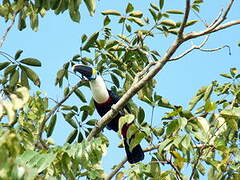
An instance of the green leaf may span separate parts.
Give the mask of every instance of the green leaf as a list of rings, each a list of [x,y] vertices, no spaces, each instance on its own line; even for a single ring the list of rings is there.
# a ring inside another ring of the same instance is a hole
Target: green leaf
[[[177,10],[173,9],[175,10],[170,10],[166,11],[166,13],[173,14],[184,14],[181,10]]]
[[[88,39],[85,44],[82,48],[82,50],[89,50],[90,47],[93,46],[93,45],[96,41],[98,37],[99,33],[100,32],[96,32],[92,34]]]
[[[28,77],[36,86],[40,87],[40,85],[41,83],[39,78],[37,74],[31,69],[25,66],[21,65],[19,65],[22,70],[25,71],[25,72]]]
[[[150,6],[157,11],[161,11],[160,10],[156,4],[150,3]]]
[[[24,50],[18,50],[15,55],[15,60],[17,60],[21,55],[23,51]]]
[[[51,117],[50,122],[47,128],[47,137],[50,137],[52,135],[56,122],[57,118],[57,114],[55,114]]]
[[[15,70],[13,74],[10,78],[10,84],[8,84],[12,87],[16,86],[17,82],[18,84],[19,76],[19,71],[17,70]]]
[[[132,114],[128,114],[126,115],[121,117],[119,120],[118,127],[119,125],[119,132],[121,132],[122,128],[125,124],[129,124],[133,122],[135,118],[136,117]]]
[[[142,107],[139,107],[138,114],[138,123],[140,124],[144,121],[145,117],[145,113]]]
[[[120,84],[118,79],[114,74],[110,74],[112,80],[115,86],[118,88],[120,87]]]
[[[199,21],[195,20],[190,20],[192,21],[187,21],[186,26],[190,26],[193,25]]]
[[[64,69],[60,69],[57,73],[56,80],[55,81],[55,85],[59,84],[60,88],[62,85],[62,83],[64,75],[66,70]]]
[[[20,62],[27,65],[34,66],[41,66],[41,62],[38,60],[34,58],[26,58],[19,61]]]
[[[81,143],[82,142],[84,138],[81,132],[82,131],[79,131],[78,138],[78,143]]]
[[[164,0],[159,0],[159,5],[160,9],[162,9],[164,5]]]
[[[213,111],[217,108],[217,107],[216,103],[210,101],[212,100],[208,99],[205,104],[204,109],[206,113]]]
[[[80,22],[80,16],[81,18],[79,10],[69,10],[69,14],[71,19],[75,22]]]
[[[1,70],[7,67],[10,63],[11,62],[2,62],[4,63],[0,63],[0,70]]]
[[[77,136],[78,132],[78,130],[76,129],[72,131],[67,138],[66,142],[70,144],[74,141]]]
[[[72,112],[68,113],[69,114],[62,113],[64,117],[64,118],[73,128],[77,129],[78,128],[77,123],[71,118],[76,114]]]
[[[85,34],[83,34],[81,38],[81,42],[84,43],[87,39],[87,35]],[[72,59],[76,59],[80,57],[78,54],[77,57],[73,56],[76,57]]]
[[[132,22],[134,22],[140,26],[144,26],[145,25],[144,20],[143,22],[140,18],[132,17],[128,17],[127,19]]]
[[[164,25],[169,26],[175,27],[176,26],[176,22],[172,21],[174,20],[166,19],[168,20],[163,20],[160,24]]]
[[[30,88],[27,75],[25,72],[25,71],[22,70],[21,73],[21,85],[29,89]]]
[[[179,131],[180,126],[178,120],[172,120],[167,126],[166,132],[166,136],[169,136],[176,132],[178,129]]]
[[[191,100],[189,103],[189,109],[188,107],[189,111],[190,111],[194,108],[199,101],[204,97],[204,94],[207,88],[208,87],[203,87],[199,89],[196,94]]]
[[[100,12],[104,15],[110,15],[121,16],[121,13],[116,10],[107,10],[102,12]]]
[[[129,15],[134,17],[141,18],[143,15],[144,14],[140,11],[132,11]]]
[[[91,16],[93,16],[95,12],[96,8],[96,5],[95,0],[84,0],[85,3]]]
[[[110,16],[106,16],[104,19],[104,26],[107,26],[111,21],[109,17]]]
[[[35,166],[37,168],[37,172],[40,173],[44,170],[50,166],[56,157],[56,154],[50,153],[46,154],[41,154],[41,158],[37,163]]]
[[[96,124],[97,120],[96,119],[92,119],[88,121],[87,124],[91,126],[94,126]]]
[[[137,132],[133,138],[132,138],[130,143],[129,146],[130,151],[132,151],[134,147],[136,147],[139,143],[140,145],[140,143],[145,136],[145,133],[141,132]]]
[[[232,68],[231,67],[230,72],[233,78],[235,77],[238,72],[237,68]]]
[[[125,11],[127,13],[132,12],[134,9],[133,5],[130,3],[128,3],[128,4]]]
[[[11,73],[16,69],[17,65],[10,65],[12,66],[8,66],[4,71],[4,76],[6,76]]]
[[[83,93],[78,89],[77,89],[75,90],[74,91],[74,92],[77,96],[82,102],[86,103],[87,101]]]
[[[131,33],[132,30],[131,25],[127,24],[125,24],[125,26],[128,32]]]
[[[209,98],[212,93],[213,89],[213,85],[209,85],[211,86],[208,86],[204,94],[203,100],[205,100],[205,102],[208,98],[209,100]]]
[[[191,138],[189,134],[186,134],[183,138],[182,143],[181,141],[181,145],[186,149],[189,149],[190,148]]]
[[[127,138],[128,140],[131,139],[132,136],[135,135],[138,130],[138,128],[135,124],[131,124],[128,129],[127,132]]]

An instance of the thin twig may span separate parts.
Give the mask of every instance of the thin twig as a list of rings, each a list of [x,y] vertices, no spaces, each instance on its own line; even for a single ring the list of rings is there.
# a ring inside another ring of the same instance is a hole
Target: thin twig
[[[1,48],[3,44],[6,39],[7,36],[9,32],[13,26],[15,22],[16,14],[18,13],[14,13],[13,16],[13,17],[12,21],[3,34],[3,35],[0,41],[0,48]]]
[[[167,163],[173,168],[176,173],[176,175],[177,179],[183,180],[182,179],[181,174],[177,167],[175,166],[171,160],[167,160]]]
[[[190,0],[186,0],[185,11],[183,21],[179,29],[178,34],[178,40],[182,40],[183,36],[183,34],[185,27],[186,24],[189,16],[190,8]]]
[[[50,112],[49,112],[41,123],[39,127],[38,135],[38,139],[45,148],[46,148],[45,143],[43,143],[42,138],[42,136],[44,129],[46,123],[49,119],[57,110],[73,93],[77,88],[79,88],[82,82],[83,81],[79,81],[66,96],[57,104],[52,108]]]
[[[206,37],[200,45],[196,46],[197,45],[192,45],[192,47],[184,52],[180,55],[176,57],[169,59],[169,61],[174,61],[179,59],[188,54],[195,49],[200,49],[205,45],[209,38],[209,35],[206,36]]]

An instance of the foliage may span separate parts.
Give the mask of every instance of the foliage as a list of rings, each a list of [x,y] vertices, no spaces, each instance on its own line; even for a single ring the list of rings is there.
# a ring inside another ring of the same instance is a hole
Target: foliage
[[[148,14],[135,9],[134,4],[128,3],[123,13],[112,9],[103,11],[103,28],[89,36],[85,34],[82,35],[80,53],[72,57],[69,61],[65,62],[56,75],[55,85],[63,89],[63,99],[51,108],[49,100],[42,92],[37,91],[30,96],[28,90],[34,86],[41,86],[40,79],[32,68],[41,67],[41,61],[34,58],[21,58],[22,50],[17,51],[14,57],[4,52],[0,52],[5,61],[0,63],[1,77],[0,81],[2,94],[6,97],[0,101],[0,177],[4,179],[11,177],[15,179],[59,179],[63,177],[73,179],[84,177],[91,179],[104,179],[105,175],[101,165],[102,156],[106,154],[108,139],[101,134],[97,137],[88,142],[86,138],[97,122],[93,117],[95,109],[93,100],[88,101],[81,88],[90,86],[86,81],[82,81],[73,87],[68,83],[64,83],[72,76],[70,68],[77,63],[95,67],[100,74],[109,78],[113,83],[111,89],[122,96],[134,83],[140,72],[146,73],[150,70],[145,68],[161,59],[160,53],[147,44],[146,39],[173,36],[178,36],[183,23],[177,20],[184,17],[184,12],[176,9],[164,10],[164,0],[160,0],[149,4]],[[152,151],[149,162],[136,164],[127,169],[118,172],[115,178],[120,179],[127,177],[131,179],[198,179],[202,176],[207,176],[211,179],[238,179],[240,166],[239,136],[240,118],[240,74],[236,68],[231,68],[229,73],[220,75],[225,79],[225,83],[214,81],[209,85],[199,89],[189,103],[188,109],[171,103],[155,91],[157,80],[153,79],[145,83],[144,87],[136,93],[139,100],[153,109],[164,108],[168,110],[156,128],[146,120],[147,112],[141,106],[137,106],[131,99],[128,103],[131,113],[121,118],[119,125],[120,131],[126,121],[130,123],[134,121],[134,125],[130,126],[131,130],[127,134],[127,138],[131,139],[130,150],[144,139],[152,146],[144,151]],[[79,6],[82,2],[78,0],[70,1],[66,0],[58,1],[36,0],[35,2],[22,0],[10,1],[4,0],[0,8],[0,16],[4,17],[6,21],[14,19],[17,14],[19,18],[19,30],[25,29],[26,25],[25,19],[29,17],[32,30],[37,30],[38,24],[38,15],[44,16],[47,11],[52,10],[57,14],[68,10],[72,20],[79,23],[80,17]],[[63,146],[56,146],[51,138],[56,124],[61,117],[73,128],[66,140]],[[93,15],[95,8],[95,0],[84,0],[91,15]],[[196,0],[191,3],[192,11],[199,12],[203,1]],[[190,26],[194,27],[199,23],[199,19],[191,19],[186,22],[185,27],[187,31]],[[114,35],[111,22],[118,22],[122,32]],[[69,105],[66,100],[71,97],[77,97],[81,103]],[[185,169],[191,166],[191,174],[185,175]],[[167,168],[162,168],[165,164]]]
[[[48,0],[37,0],[33,1],[25,0],[13,0],[15,1],[7,0],[3,0],[1,5],[0,6],[0,16],[4,18],[6,21],[14,19],[18,14],[19,19],[18,22],[18,28],[20,31],[26,28],[26,20],[29,16],[30,21],[30,25],[33,30],[36,31],[38,30],[39,20],[39,16],[44,17],[47,12],[51,10],[57,15],[64,12],[68,10],[71,20],[78,22],[80,21],[80,16],[79,7],[82,1],[82,0]],[[84,0],[85,3],[91,15],[94,15],[95,11],[95,0]]]

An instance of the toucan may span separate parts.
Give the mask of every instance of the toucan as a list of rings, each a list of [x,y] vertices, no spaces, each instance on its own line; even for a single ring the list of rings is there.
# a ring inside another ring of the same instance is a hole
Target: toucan
[[[119,101],[120,97],[115,93],[107,88],[103,79],[97,72],[94,68],[85,65],[77,64],[73,66],[73,70],[76,74],[76,72],[80,73],[83,77],[89,81],[90,89],[91,89],[95,107],[97,111],[100,116],[103,116],[111,109],[112,105],[116,104]],[[126,153],[128,162],[132,164],[136,163],[144,159],[144,153],[139,143],[137,146],[136,146],[130,151],[128,142],[131,142],[131,139],[127,141],[127,131],[128,131],[131,124],[126,124],[123,125],[121,132],[121,133],[123,140]],[[118,125],[120,117],[124,116],[124,112],[120,111],[107,125],[107,129],[112,130],[116,132],[118,132]],[[126,105],[124,108],[128,112],[130,112],[129,108]]]

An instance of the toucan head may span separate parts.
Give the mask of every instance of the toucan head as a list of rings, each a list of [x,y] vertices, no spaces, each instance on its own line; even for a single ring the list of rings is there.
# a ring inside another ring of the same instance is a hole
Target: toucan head
[[[78,72],[84,77],[85,77],[89,80],[93,80],[96,79],[97,71],[95,69],[88,66],[76,64],[76,65],[73,66],[73,70],[75,73]]]

